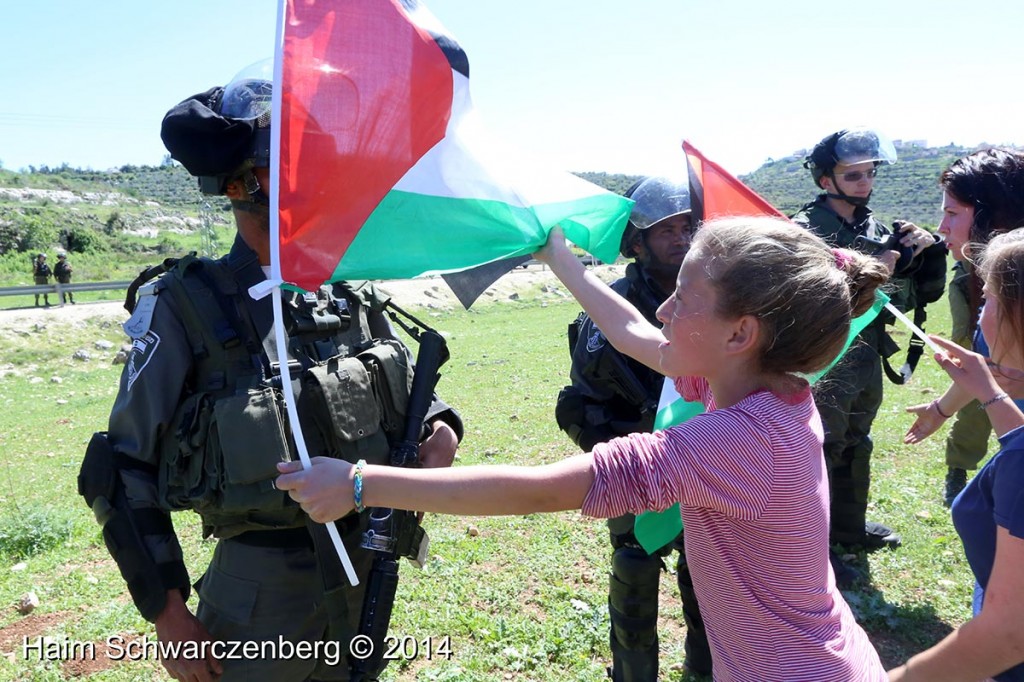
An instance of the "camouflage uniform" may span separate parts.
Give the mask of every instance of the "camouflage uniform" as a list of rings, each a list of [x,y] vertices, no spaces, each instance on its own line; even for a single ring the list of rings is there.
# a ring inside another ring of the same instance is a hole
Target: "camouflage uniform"
[[[612,552],[609,597],[609,611],[611,620],[610,643],[613,659],[612,678],[617,681],[652,681],[658,678],[658,638],[657,627],[660,572],[664,569],[663,557],[678,549],[677,578],[687,630],[685,645],[688,666],[700,671],[711,671],[711,655],[685,554],[683,533],[656,554],[648,555],[633,535],[634,515],[628,515],[608,520]],[[558,425],[585,451],[591,450],[595,444],[634,432],[648,432],[652,430],[664,376],[615,350],[588,317],[583,313],[570,328],[571,384],[560,392],[556,408]],[[612,283],[612,289],[629,301],[653,324],[660,326],[655,317],[656,310],[668,296],[646,275],[640,263],[631,263],[626,267],[625,277]]]
[[[179,589],[187,599],[190,585],[179,542],[169,522],[169,510],[190,507],[201,512],[205,534],[219,538],[210,566],[195,586],[200,597],[196,614],[216,640],[318,642],[325,639],[328,617],[320,566],[307,527],[307,517],[285,493],[272,489],[273,463],[292,458],[286,422],[280,448],[254,434],[245,446],[252,456],[230,464],[224,454],[224,498],[233,481],[259,487],[263,494],[276,496],[276,508],[244,515],[237,524],[220,512],[220,490],[203,509],[194,501],[170,499],[166,458],[192,455],[193,420],[179,417],[184,405],[203,388],[193,385],[198,376],[216,377],[218,372],[200,368],[206,344],[223,329],[200,337],[191,326],[178,298],[164,284],[170,273],[159,281],[148,326],[134,317],[125,325],[134,341],[109,420],[109,440],[120,464],[117,483],[133,514],[150,519],[149,527],[158,530],[141,536],[165,590]],[[332,295],[348,318],[349,333],[342,342],[341,332],[319,333],[298,326],[322,300],[285,293],[285,323],[289,336],[289,361],[310,455],[330,454],[320,431],[308,422],[301,371],[345,351],[355,324],[362,341],[395,337],[382,311],[367,304],[376,294],[369,285],[357,291],[370,292],[365,298],[353,294],[353,287],[334,285]],[[348,641],[356,632],[373,552],[358,547],[369,513],[351,514],[338,521],[338,528],[361,582],[357,588],[345,587],[342,601],[349,632],[341,634],[341,665],[330,667],[323,661],[297,658],[225,660],[223,680],[344,680],[349,678]],[[247,294],[249,287],[266,279],[254,253],[239,236],[229,254],[217,262],[223,275],[215,280],[219,288],[233,290],[238,295],[224,296],[221,291],[196,306],[213,305],[242,306],[238,319],[250,320],[259,364],[272,368],[279,366],[273,339],[273,311],[270,297],[256,301]],[[436,399],[427,418],[443,417],[462,436],[459,415]],[[216,402],[210,418],[224,421],[234,416]],[[214,465],[208,442],[200,445],[205,471]],[[230,381],[232,367],[220,373]],[[352,413],[364,409],[353,401]],[[220,446],[226,453],[226,436]]]
[[[870,482],[870,462],[873,446],[870,430],[883,398],[882,356],[888,357],[900,349],[884,330],[890,315],[884,313],[864,329],[838,365],[815,386],[814,396],[825,430],[824,453],[829,470],[831,489],[831,542],[846,545],[865,544],[866,513]],[[853,223],[848,223],[827,206],[827,197],[823,194],[791,217],[797,223],[806,227],[835,247],[854,249],[854,240],[863,234],[874,239],[885,239],[892,231],[873,218],[870,209],[861,206],[855,207]],[[904,310],[910,307],[912,288],[909,278],[893,278],[890,295],[895,305]]]

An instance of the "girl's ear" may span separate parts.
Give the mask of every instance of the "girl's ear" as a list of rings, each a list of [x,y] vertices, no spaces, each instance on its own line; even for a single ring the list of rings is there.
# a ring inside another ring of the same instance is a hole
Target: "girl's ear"
[[[759,347],[761,328],[761,324],[757,317],[752,315],[746,315],[739,318],[734,322],[732,334],[726,343],[727,350],[731,353],[745,353]]]

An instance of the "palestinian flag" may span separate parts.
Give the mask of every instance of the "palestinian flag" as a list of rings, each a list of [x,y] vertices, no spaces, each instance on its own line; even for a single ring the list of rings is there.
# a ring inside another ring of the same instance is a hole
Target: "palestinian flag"
[[[684,140],[682,144],[686,157],[691,195],[692,216],[695,224],[716,218],[732,216],[768,216],[789,219],[755,192],[723,169],[716,163],[708,159],[688,141]]]
[[[307,290],[340,279],[411,278],[422,274],[452,272],[532,253],[544,243],[551,228],[560,223],[569,239],[601,260],[614,261],[631,202],[567,173],[547,171],[539,163],[518,162],[514,153],[499,148],[486,134],[473,110],[469,93],[469,63],[464,51],[418,0],[351,0],[308,3],[301,0],[286,0],[279,73],[280,108],[279,177],[278,246],[281,279]]]

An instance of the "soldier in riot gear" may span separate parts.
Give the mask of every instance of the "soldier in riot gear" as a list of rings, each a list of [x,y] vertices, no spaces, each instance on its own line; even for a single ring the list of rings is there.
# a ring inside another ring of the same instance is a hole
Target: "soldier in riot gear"
[[[61,252],[57,254],[58,261],[54,268],[54,277],[58,283],[65,285],[70,284],[72,275],[73,269],[68,261],[66,253]],[[63,304],[67,301],[74,305],[73,291],[66,291],[62,288],[60,292],[61,303]]]
[[[295,459],[293,434],[281,398],[280,364],[289,363],[300,417],[310,454],[386,462],[394,432],[402,429],[403,391],[411,383],[409,351],[398,341],[384,312],[389,300],[367,282],[346,282],[303,293],[283,293],[288,346],[279,357],[274,341],[271,298],[252,299],[249,288],[266,279],[270,245],[267,190],[269,183],[270,69],[265,62],[242,72],[228,85],[189,98],[167,112],[161,134],[169,152],[198,180],[202,191],[230,198],[238,233],[230,252],[216,261],[189,256],[168,264],[168,272],[153,282],[136,281],[129,294],[132,317],[124,325],[133,342],[106,433],[97,433],[90,443],[79,479],[79,489],[103,526],[104,538],[142,615],[155,624],[161,642],[325,642],[328,638],[340,642],[340,661],[286,655],[243,660],[185,656],[161,660],[170,675],[178,680],[348,680],[350,671],[348,642],[355,635],[373,553],[359,547],[368,515],[352,513],[337,525],[361,582],[325,592],[311,530],[301,509],[273,485],[277,462]],[[191,582],[168,512],[192,508],[202,516],[204,535],[219,539],[210,565],[196,586],[200,600],[194,616],[187,606]],[[463,429],[458,414],[435,397],[427,413],[420,451],[424,466],[450,466]]]
[[[608,521],[612,550],[609,597],[611,625],[610,640],[613,662],[610,674],[613,680],[639,682],[658,678],[658,636],[657,631],[659,576],[664,567],[663,557],[678,549],[677,576],[687,628],[686,665],[700,674],[711,674],[711,656],[683,548],[683,534],[659,552],[649,556],[633,536],[633,514]],[[652,430],[664,377],[614,349],[584,312],[568,327],[571,357],[570,384],[560,391],[555,409],[558,425],[585,451],[590,451],[594,445],[628,433]],[[610,285],[654,323],[656,310],[675,288],[677,274],[687,252],[693,229],[688,182],[662,177],[648,177],[635,184],[625,193],[636,202],[621,241],[621,255],[635,260],[626,267],[625,276]]]
[[[894,304],[906,310],[913,292],[910,275],[919,264],[918,254],[937,242],[931,233],[910,223],[898,220],[891,229],[874,218],[868,205],[878,167],[896,162],[896,151],[891,141],[879,132],[864,127],[837,131],[821,140],[803,162],[822,194],[791,217],[836,247],[853,248],[878,256],[894,273]],[[886,332],[887,316],[883,315],[865,329],[837,367],[817,384],[814,395],[826,430],[824,449],[830,477],[831,497],[831,542],[836,544],[874,549],[899,546],[900,536],[881,523],[866,521],[872,441],[869,432],[882,400],[882,361],[899,349]],[[858,576],[858,572],[831,554],[838,584],[848,587]]]
[[[46,253],[39,253],[33,261],[33,277],[35,285],[48,285],[52,272],[51,268],[46,261],[47,257]],[[43,293],[45,306],[50,306],[48,298],[48,293]],[[35,294],[35,306],[39,306],[39,294]]]

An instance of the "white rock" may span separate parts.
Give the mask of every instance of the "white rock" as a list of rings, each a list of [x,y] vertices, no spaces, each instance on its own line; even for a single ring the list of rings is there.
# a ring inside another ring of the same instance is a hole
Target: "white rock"
[[[94,344],[94,348],[101,350],[108,350],[113,349],[114,345],[111,341],[100,339],[102,340],[97,340]]]
[[[22,596],[17,607],[19,612],[25,616],[33,611],[39,606],[40,602],[38,596],[33,592],[29,592]]]

